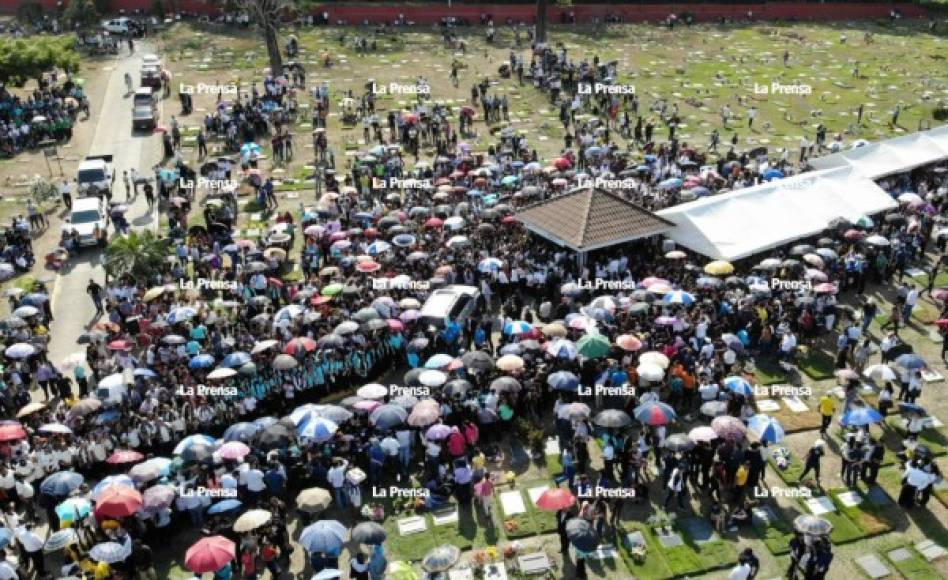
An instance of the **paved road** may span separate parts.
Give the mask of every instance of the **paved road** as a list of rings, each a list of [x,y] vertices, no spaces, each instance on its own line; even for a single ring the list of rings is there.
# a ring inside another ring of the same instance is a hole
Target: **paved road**
[[[136,53],[119,58],[109,64],[113,68],[108,79],[108,85],[90,149],[84,155],[111,154],[117,175],[113,190],[113,201],[123,200],[125,195],[121,174],[133,168],[146,175],[150,175],[152,167],[161,160],[161,140],[158,135],[131,132],[131,95],[125,95],[124,75],[127,71],[137,83],[142,55],[150,51],[146,45],[138,44]],[[105,276],[101,262],[103,251],[91,248],[69,263],[57,276],[51,299],[54,318],[50,331],[49,358],[58,366],[66,356],[82,349],[76,343],[76,338],[95,323],[95,310],[84,290],[91,278],[103,285]],[[150,212],[142,194],[129,205],[127,217],[134,228],[156,227],[158,218],[157,211]],[[163,111],[160,123],[164,124],[171,116]]]

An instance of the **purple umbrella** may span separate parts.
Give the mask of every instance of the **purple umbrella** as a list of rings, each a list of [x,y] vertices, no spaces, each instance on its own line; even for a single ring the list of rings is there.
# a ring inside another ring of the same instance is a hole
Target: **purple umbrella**
[[[450,426],[443,424],[435,424],[428,429],[426,433],[426,439],[436,441],[446,439],[451,434],[452,430]]]
[[[143,492],[143,508],[157,511],[168,507],[174,502],[176,491],[173,486],[161,484],[150,487]]]
[[[714,431],[722,438],[729,441],[739,441],[746,436],[746,427],[742,421],[732,416],[720,416],[713,419],[711,426]]]

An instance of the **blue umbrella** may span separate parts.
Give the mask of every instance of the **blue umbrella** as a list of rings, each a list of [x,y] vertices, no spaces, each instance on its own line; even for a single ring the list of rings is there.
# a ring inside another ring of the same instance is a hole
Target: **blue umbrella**
[[[732,376],[724,379],[723,384],[730,391],[747,396],[752,396],[754,392],[753,388],[748,381],[741,377],[737,376]]]
[[[578,348],[572,341],[561,339],[559,339],[551,343],[548,343],[546,350],[548,353],[558,358],[571,360],[576,358],[578,355]]]
[[[366,250],[368,254],[374,256],[385,252],[391,249],[391,244],[387,242],[381,240],[377,240],[368,246]]]
[[[210,506],[207,510],[207,514],[218,514],[227,512],[238,508],[242,506],[242,502],[236,499],[225,499]]]
[[[604,149],[598,146],[590,146],[585,151],[586,156],[597,156],[603,153]]]
[[[238,351],[228,354],[222,361],[220,366],[234,368],[242,366],[251,360],[251,356],[247,353],[242,351]]]
[[[841,424],[846,427],[853,426],[860,427],[883,421],[882,415],[876,410],[867,406],[857,406],[845,413],[841,420]]]
[[[492,257],[488,257],[480,261],[477,267],[479,272],[483,273],[498,272],[503,265],[503,261],[497,258]]]
[[[917,354],[908,353],[899,356],[895,360],[896,364],[908,370],[913,370],[927,367],[927,363]]]
[[[523,321],[513,321],[506,324],[503,329],[503,333],[506,335],[522,334],[528,332],[532,329],[532,325],[530,323]]]
[[[695,297],[691,294],[682,290],[676,290],[666,294],[663,298],[663,302],[666,304],[675,304],[690,305],[695,302]]]
[[[130,556],[130,550],[123,545],[116,542],[107,542],[94,546],[89,552],[89,556],[94,560],[111,564],[122,562]]]
[[[708,195],[711,193],[709,189],[703,186],[697,186],[688,190],[697,197],[700,197]]]
[[[98,425],[103,425],[113,423],[117,421],[121,418],[121,411],[118,409],[110,408],[97,415],[93,422]]]
[[[767,181],[775,180],[784,178],[784,173],[776,169],[771,168],[765,171],[762,175],[763,179]]]
[[[658,184],[657,188],[666,190],[671,189],[675,189],[680,187],[683,185],[683,181],[678,178],[671,178],[663,181]]]
[[[195,445],[202,445],[212,447],[215,443],[215,439],[209,435],[201,434],[194,434],[196,435],[191,435],[184,438],[177,444],[173,451],[173,454],[179,455],[188,448]]]
[[[409,247],[415,244],[416,240],[415,236],[408,234],[399,234],[392,238],[392,243],[399,247]]]
[[[264,427],[247,422],[240,422],[229,426],[222,436],[225,441],[237,441],[248,442]]]
[[[501,179],[501,185],[510,186],[515,184],[520,181],[520,177],[515,175],[508,175]]]
[[[785,436],[784,428],[777,420],[764,414],[757,414],[750,418],[748,422],[748,428],[757,434],[761,442],[776,443],[782,440]]]
[[[84,478],[81,474],[71,471],[61,471],[53,474],[47,477],[40,485],[40,492],[51,496],[65,496],[80,486],[83,482]]]
[[[649,164],[653,163],[657,161],[657,156],[652,154],[648,154],[644,156],[644,161]]]
[[[449,365],[455,359],[451,355],[440,353],[432,356],[425,362],[424,367],[428,369],[440,369]]]
[[[324,442],[331,439],[338,429],[338,425],[334,422],[328,419],[311,415],[307,415],[297,426],[297,434],[301,437],[306,437],[314,440],[317,442]]]
[[[266,429],[268,427],[278,422],[278,418],[270,416],[264,416],[266,417],[261,417],[253,421],[252,424],[256,425],[260,430]]]
[[[188,366],[192,369],[200,369],[213,367],[215,363],[215,359],[212,355],[208,354],[199,354],[190,360]]]
[[[519,160],[518,160],[516,161],[515,161],[510,164],[512,168],[519,169],[524,167],[525,163]]]
[[[88,516],[92,510],[91,502],[84,498],[73,497],[56,506],[55,512],[61,522],[76,522]]]
[[[614,318],[613,314],[604,308],[598,307],[594,307],[592,308],[587,308],[585,311],[586,316],[587,316],[598,321],[612,321]]]
[[[547,380],[548,385],[557,390],[566,391],[577,391],[579,384],[579,378],[574,374],[568,371],[559,371],[550,375]]]
[[[166,318],[168,322],[173,324],[187,320],[189,320],[197,314],[196,308],[186,306],[177,308],[176,308],[169,313]]]
[[[133,372],[133,376],[137,377],[152,378],[157,377],[157,373],[156,373],[150,369],[146,368],[136,368]]]
[[[320,520],[305,528],[302,532],[299,539],[299,543],[308,553],[335,552],[342,548],[347,534],[347,530],[345,526],[339,522],[334,520]]]

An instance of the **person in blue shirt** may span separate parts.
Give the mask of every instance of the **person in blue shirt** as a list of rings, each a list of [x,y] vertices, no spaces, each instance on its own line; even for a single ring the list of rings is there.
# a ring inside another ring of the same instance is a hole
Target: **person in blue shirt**
[[[278,461],[274,460],[269,463],[269,468],[264,475],[264,482],[270,495],[273,497],[283,498],[286,492],[286,477],[281,466]]]

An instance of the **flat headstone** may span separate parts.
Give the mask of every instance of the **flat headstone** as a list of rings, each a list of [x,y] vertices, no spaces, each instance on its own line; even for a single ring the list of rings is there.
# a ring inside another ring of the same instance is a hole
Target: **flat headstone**
[[[454,506],[450,508],[438,510],[432,512],[432,518],[435,526],[439,526],[457,523],[459,518],[458,508]]]
[[[776,412],[780,410],[780,406],[778,402],[771,399],[764,399],[757,401],[757,407],[759,412],[764,413]]]
[[[521,492],[517,490],[515,491],[508,491],[500,494],[500,499],[504,515],[508,516],[526,513],[526,509]]]
[[[828,497],[824,496],[808,499],[805,503],[811,514],[817,516],[827,513],[837,512],[836,507]]]
[[[892,504],[892,499],[886,491],[881,487],[876,485],[869,488],[866,494],[866,499],[872,504],[876,506],[884,506]]]
[[[634,531],[626,534],[624,540],[627,547],[631,549],[636,547],[645,546],[646,542],[644,536],[641,531]]]
[[[545,455],[555,455],[559,456],[561,452],[560,445],[559,447],[558,439],[554,438],[551,438],[546,441],[545,445],[544,450]]]
[[[885,565],[878,556],[874,554],[870,554],[856,559],[856,562],[870,578],[874,579],[883,578],[888,576],[892,573]]]
[[[784,403],[792,412],[797,413],[809,411],[809,407],[802,401],[798,397],[792,396],[794,397],[787,397],[782,399]]]
[[[948,552],[942,547],[928,540],[917,545],[916,544],[916,549],[920,552],[925,559],[930,562],[941,557],[945,556]],[[918,547],[924,543],[924,547]],[[928,544],[925,542],[931,542]]]
[[[777,521],[777,517],[769,505],[757,507],[752,509],[752,516],[753,522],[762,527],[768,527]]]
[[[842,504],[846,507],[855,507],[859,505],[863,502],[863,497],[858,492],[850,491],[841,493],[836,496]]]
[[[397,521],[397,525],[400,535],[404,536],[424,532],[427,528],[426,518],[418,516],[412,516],[414,517],[403,518]]]
[[[668,548],[683,545],[683,539],[679,534],[674,532],[667,534],[663,532],[658,532],[658,538],[663,547]]]
[[[887,557],[893,562],[900,562],[908,559],[913,556],[912,552],[906,548],[900,548],[895,550],[888,552]]]
[[[682,519],[679,524],[696,544],[701,544],[717,540],[719,538],[710,524],[707,520],[693,517]]]
[[[936,371],[928,369],[924,369],[921,374],[922,379],[926,382],[935,382],[940,381],[944,379],[943,375],[942,375]]]
[[[550,486],[546,485],[538,486],[539,487],[530,488],[527,492],[531,502],[535,507],[539,498],[546,490],[550,489]]]

